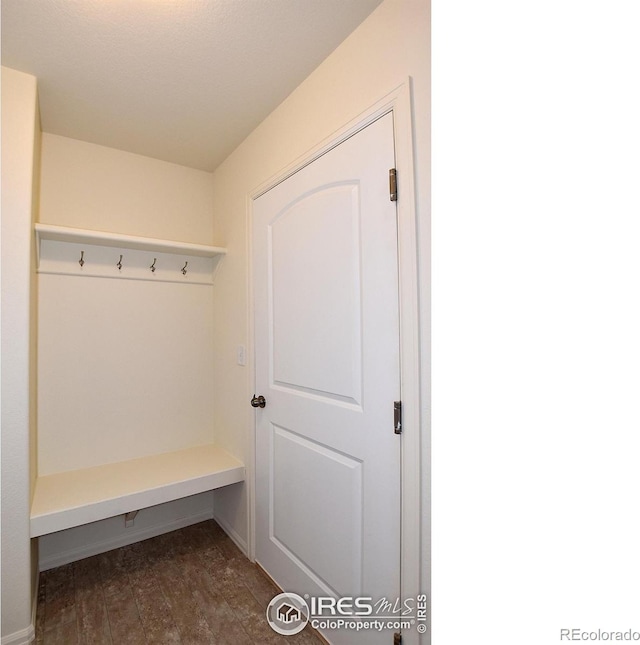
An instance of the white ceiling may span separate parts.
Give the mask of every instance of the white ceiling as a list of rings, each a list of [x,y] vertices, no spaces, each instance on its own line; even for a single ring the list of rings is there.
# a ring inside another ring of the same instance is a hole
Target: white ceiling
[[[2,0],[2,64],[38,77],[42,130],[209,171],[213,170],[382,0]]]

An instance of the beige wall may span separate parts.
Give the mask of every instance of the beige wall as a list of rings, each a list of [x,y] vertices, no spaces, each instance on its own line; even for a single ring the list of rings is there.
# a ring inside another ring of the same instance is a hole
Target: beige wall
[[[211,389],[213,376],[211,287],[157,283],[150,290],[147,282],[83,279],[80,284],[72,276],[40,275],[40,348],[38,398],[41,412],[39,422],[40,443],[38,459],[42,474],[121,460],[210,442],[214,440]],[[40,219],[42,223],[212,245],[213,241],[213,202],[212,175],[206,172],[43,132]],[[40,538],[42,567],[55,566],[184,525],[212,515],[212,493],[142,510],[133,529],[125,529],[121,516]],[[86,423],[68,423],[69,406],[52,415],[61,382],[83,401],[84,406],[73,406],[74,415],[82,408]],[[87,326],[56,303],[67,293],[68,302],[84,302],[87,317],[95,308],[115,314],[102,316]],[[99,369],[84,371],[97,359]],[[158,403],[149,409],[149,396]],[[117,415],[121,422],[113,424],[111,416]],[[95,355],[111,357],[106,362]]]
[[[213,194],[210,173],[150,158],[44,132],[42,147],[42,172],[40,222],[57,225],[203,244],[214,244],[212,222]]]
[[[252,191],[364,111],[411,76],[413,96],[415,180],[420,253],[421,329],[424,340],[429,338],[428,287],[429,283],[430,177],[430,20],[428,0],[385,0],[230,156],[213,174],[215,239],[230,252],[219,272],[214,292],[217,367],[214,393],[216,438],[235,453],[246,456],[252,439],[253,413],[248,403],[252,393],[251,369],[235,365],[235,347],[240,344],[250,345],[249,328],[247,198]],[[215,515],[246,541],[247,535],[246,491],[240,486],[216,492]],[[426,410],[429,399],[429,367],[428,344],[422,343],[422,395],[425,418],[423,430],[426,439],[428,431]],[[426,471],[423,486],[425,508],[423,533],[428,536],[428,475]],[[428,589],[429,572],[425,564],[422,588]]]
[[[34,298],[33,255],[33,223],[37,206],[38,157],[40,140],[36,79],[32,76],[2,66],[2,241],[1,257],[2,301],[2,396],[1,401],[2,469],[2,637],[12,635],[17,639],[27,639],[32,632],[31,615],[36,569],[35,564],[36,548],[30,544],[29,519],[32,480],[36,476],[33,469],[35,428],[34,405],[35,317],[30,304]]]
[[[113,281],[98,278],[40,274],[39,279],[39,350],[38,373],[39,446],[38,467],[42,475],[129,459],[212,442],[212,403],[209,394],[213,376],[211,287],[160,282],[154,285],[136,280]],[[209,173],[73,139],[43,133],[40,221],[49,224],[200,243],[212,243],[212,181]],[[181,420],[180,432],[176,432],[176,416]]]

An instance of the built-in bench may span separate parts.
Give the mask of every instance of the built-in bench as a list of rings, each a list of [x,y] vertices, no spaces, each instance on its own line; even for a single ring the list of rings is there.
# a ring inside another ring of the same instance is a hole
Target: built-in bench
[[[197,494],[242,481],[246,478],[244,464],[214,443],[169,453],[161,454],[115,463],[44,476],[37,479],[31,511],[31,537],[36,537]]]

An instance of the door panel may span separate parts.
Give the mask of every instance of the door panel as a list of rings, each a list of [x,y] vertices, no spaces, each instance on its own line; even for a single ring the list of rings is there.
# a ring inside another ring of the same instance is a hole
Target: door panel
[[[285,209],[269,227],[272,318],[271,322],[273,379],[274,384],[350,402],[360,402],[362,387],[361,383],[360,258],[358,187],[353,185],[322,187]],[[327,312],[340,312],[334,316],[327,316]],[[324,348],[318,355],[317,346]]]
[[[393,401],[400,399],[397,239],[395,203],[389,200],[387,176],[394,163],[392,115],[388,113],[254,201],[253,238],[256,362],[256,394],[266,396],[266,407],[256,411],[256,559],[284,590],[304,595],[400,597],[400,437],[393,432]],[[389,643],[389,633],[335,631],[327,635],[333,644]]]
[[[328,595],[342,596],[361,592],[362,528],[362,463],[327,446],[320,445],[286,429],[275,427],[273,442],[273,467],[272,540],[304,569]],[[333,543],[339,544],[344,554],[344,558],[337,558],[326,546]],[[322,472],[322,478],[310,478],[307,473]],[[296,518],[295,522],[289,521],[292,516]]]

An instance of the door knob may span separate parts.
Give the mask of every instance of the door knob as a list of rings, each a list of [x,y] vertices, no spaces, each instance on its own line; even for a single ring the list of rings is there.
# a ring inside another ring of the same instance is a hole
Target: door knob
[[[251,403],[252,407],[256,408],[261,407],[259,408],[264,408],[266,405],[266,401],[264,397],[265,396],[259,395],[261,396],[256,397],[255,393],[251,401]]]

